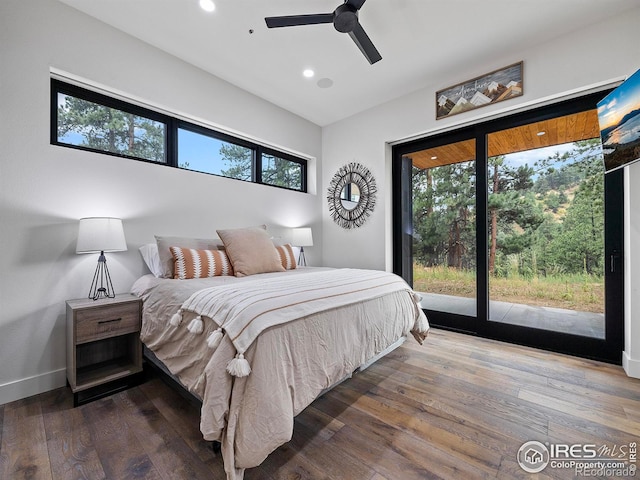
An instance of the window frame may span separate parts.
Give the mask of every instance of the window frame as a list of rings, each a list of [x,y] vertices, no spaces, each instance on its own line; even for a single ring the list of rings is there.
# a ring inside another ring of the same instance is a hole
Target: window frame
[[[171,117],[112,97],[52,78],[51,83],[51,122],[50,143],[54,145],[124,158],[132,159],[160,165],[167,165],[171,156],[169,139],[171,127]],[[67,95],[105,107],[114,109],[165,124],[164,153],[164,161],[156,161],[140,157],[113,152],[80,145],[69,144],[58,140],[58,94]]]
[[[145,107],[89,89],[52,77],[51,82],[50,115],[50,144],[58,146],[134,160],[156,165],[168,166],[197,173],[264,185],[291,191],[307,193],[307,175],[308,161],[303,158],[257,143],[199,124]],[[157,161],[129,155],[58,141],[58,94],[68,95],[109,108],[114,109],[165,124],[165,133],[164,146],[165,156],[164,161]],[[180,162],[178,147],[178,133],[181,129],[253,150],[251,180],[240,179],[213,173],[203,172],[179,166]],[[262,182],[262,155],[271,155],[300,165],[301,171],[300,188],[293,188]]]
[[[183,120],[176,120],[176,134],[175,138],[176,150],[175,155],[177,167],[183,170],[187,170],[202,174],[213,175],[219,177],[248,182],[257,184],[256,179],[257,145],[239,138],[220,132],[211,129],[206,127]],[[204,172],[179,166],[179,154],[178,133],[180,129],[228,143],[234,144],[252,150],[252,166],[251,179],[247,180],[218,174],[209,172]]]
[[[255,168],[255,174],[257,179],[257,183],[259,183],[270,186],[270,187],[281,188],[288,190],[307,192],[307,162],[304,160],[292,155],[263,146],[260,146],[256,156],[257,158]],[[264,155],[269,155],[280,159],[299,164],[301,167],[301,188],[300,190],[264,182],[262,178],[262,161]]]

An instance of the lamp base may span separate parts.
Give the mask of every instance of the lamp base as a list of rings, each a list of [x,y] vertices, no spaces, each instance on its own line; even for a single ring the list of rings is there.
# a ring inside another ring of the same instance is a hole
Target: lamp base
[[[98,262],[89,293],[88,298],[95,300],[106,298],[114,298],[115,294],[109,272],[106,263],[106,258],[103,251],[102,251],[99,257]]]
[[[300,251],[298,259],[298,266],[306,266],[306,258],[304,252],[304,247],[300,247]]]

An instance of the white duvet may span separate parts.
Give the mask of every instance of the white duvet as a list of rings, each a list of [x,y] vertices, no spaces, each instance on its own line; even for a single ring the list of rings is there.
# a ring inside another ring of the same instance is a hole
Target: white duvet
[[[174,326],[169,323],[171,318],[196,291],[218,285],[247,284],[278,278],[305,278],[296,276],[327,269],[308,268],[239,278],[232,277],[186,280],[160,279],[150,275],[140,278],[132,288],[132,292],[143,299],[143,318],[141,339],[183,384],[202,400],[201,422],[200,427],[205,439],[220,441],[228,480],[241,480],[245,469],[257,466],[274,450],[291,439],[293,428],[293,418],[314,400],[320,393],[351,374],[354,370],[412,331],[419,342],[426,336],[428,325],[409,290],[399,290],[355,303],[331,308],[264,329],[243,354],[251,366],[251,375],[244,377],[232,377],[226,370],[227,363],[236,356],[236,348],[226,334],[217,349],[208,348],[206,338],[219,326],[213,321],[203,317],[203,331],[196,335],[185,327],[197,314],[184,310],[182,325]]]

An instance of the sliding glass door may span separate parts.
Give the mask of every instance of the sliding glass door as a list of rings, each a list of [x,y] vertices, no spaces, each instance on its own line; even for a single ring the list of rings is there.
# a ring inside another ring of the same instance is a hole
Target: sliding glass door
[[[488,158],[488,206],[489,228],[488,270],[489,292],[489,320],[498,322],[605,339],[604,306],[604,269],[605,265],[604,236],[605,218],[604,165],[596,115],[592,110],[489,133],[488,138],[489,152],[502,152]],[[509,140],[524,135],[536,140],[526,150],[515,151]]]
[[[412,228],[411,247],[413,288],[421,294],[424,303],[432,310],[446,313],[461,322],[460,328],[466,329],[470,318],[475,317],[477,308],[476,261],[476,148],[474,139],[467,139],[420,150],[406,156],[404,161],[411,160],[411,194],[412,198],[411,219]]]
[[[619,363],[622,347],[622,172],[604,174],[595,105],[605,92],[394,147],[394,268],[423,296],[422,303],[433,325]]]

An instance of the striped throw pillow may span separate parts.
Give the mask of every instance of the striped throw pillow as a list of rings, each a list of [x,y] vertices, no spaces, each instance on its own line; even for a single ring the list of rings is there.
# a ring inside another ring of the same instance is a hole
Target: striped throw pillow
[[[280,258],[282,265],[285,270],[291,270],[296,268],[296,261],[292,247],[289,243],[281,246],[276,246],[276,249]]]
[[[234,276],[234,271],[225,251],[219,250],[202,250],[171,246],[170,249],[175,263],[174,274],[174,279],[181,279],[204,278],[219,276]]]

